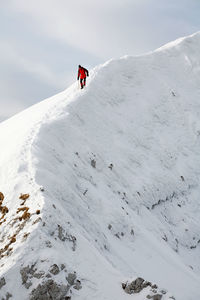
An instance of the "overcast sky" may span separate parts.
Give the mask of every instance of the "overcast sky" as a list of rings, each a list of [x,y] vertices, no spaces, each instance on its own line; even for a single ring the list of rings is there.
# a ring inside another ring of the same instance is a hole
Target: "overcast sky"
[[[0,102],[0,121],[7,118],[29,106],[63,90],[76,80],[77,74],[77,65],[80,64],[89,69],[111,58],[126,55],[138,55],[153,50],[174,39],[191,34],[200,30],[200,0],[0,0]]]

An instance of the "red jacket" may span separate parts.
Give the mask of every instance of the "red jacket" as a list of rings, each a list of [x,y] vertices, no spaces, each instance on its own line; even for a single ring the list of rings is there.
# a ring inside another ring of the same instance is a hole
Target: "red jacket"
[[[88,70],[82,67],[79,67],[78,74],[78,80],[80,76],[80,80],[81,79],[87,78],[85,77],[90,75],[89,74]]]

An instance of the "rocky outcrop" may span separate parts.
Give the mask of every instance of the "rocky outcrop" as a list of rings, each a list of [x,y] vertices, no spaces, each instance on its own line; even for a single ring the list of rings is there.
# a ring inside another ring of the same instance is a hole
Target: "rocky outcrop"
[[[146,290],[146,299],[158,300],[162,300],[163,299],[163,295],[167,295],[165,296],[169,297],[164,299],[176,299],[172,296],[169,296],[168,292],[167,291],[163,289],[159,289],[157,285],[143,279],[144,278],[139,277],[134,280],[130,282],[122,283],[122,287],[127,294],[136,294],[142,292],[145,288]]]
[[[63,285],[57,284],[54,280],[50,279],[48,280],[42,284],[39,284],[36,288],[32,290],[30,297],[30,300],[52,300],[50,299],[59,300],[65,300],[65,297],[70,288],[70,286],[68,285]]]
[[[5,284],[6,286],[6,282],[4,277],[3,276],[0,280],[0,290]]]
[[[152,284],[151,282],[146,281],[142,278],[138,277],[138,278],[130,283],[126,282],[128,283],[124,283],[123,282],[122,287],[126,293],[131,294],[138,293],[140,292],[145,288],[149,286],[153,288],[157,288],[157,286]]]
[[[30,300],[62,300],[71,299],[71,295],[73,294],[73,289],[78,290],[82,289],[81,281],[77,277],[76,272],[67,272],[65,264],[58,265],[54,264],[49,267],[48,272],[46,272],[37,269],[37,264],[35,263],[34,265],[22,267],[20,271],[22,283],[25,287],[25,288],[30,290],[29,297]],[[62,274],[65,279],[64,281],[58,282],[57,275],[62,272],[65,272]],[[2,287],[5,282],[4,277],[0,282],[2,281]],[[33,286],[36,287],[36,288],[31,287]]]

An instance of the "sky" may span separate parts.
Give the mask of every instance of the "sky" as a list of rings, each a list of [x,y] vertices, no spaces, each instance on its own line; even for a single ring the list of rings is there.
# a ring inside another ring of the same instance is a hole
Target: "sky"
[[[175,39],[192,34],[200,30],[200,0],[91,0],[0,0],[0,121],[5,120],[20,111],[44,99],[64,90],[77,79],[77,68],[79,64],[89,69],[110,59],[128,55],[139,55],[153,50]]]

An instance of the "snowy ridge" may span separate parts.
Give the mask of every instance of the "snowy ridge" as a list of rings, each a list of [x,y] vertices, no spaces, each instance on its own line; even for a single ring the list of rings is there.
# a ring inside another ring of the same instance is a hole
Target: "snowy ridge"
[[[0,237],[1,245],[0,293],[1,299],[9,299],[10,295],[16,300],[27,299],[68,299],[95,300],[128,299],[142,300],[157,294],[162,295],[162,300],[168,300],[173,295],[176,300],[196,300],[200,298],[200,276],[199,191],[200,161],[199,157],[200,111],[200,57],[199,53],[200,41],[200,33],[190,36],[141,57],[126,57],[116,60],[112,60],[93,70],[87,88],[81,92],[75,84],[65,91],[30,108],[7,121],[0,124],[1,151],[0,162],[0,191],[5,195],[1,206],[6,206],[9,210],[2,218]],[[156,293],[149,285],[139,293],[130,295],[122,289],[122,284],[139,276],[157,285]],[[30,195],[25,201],[19,199],[20,193]],[[23,215],[25,211],[31,215]]]
[[[154,51],[154,52],[158,52],[160,51],[173,49],[173,51],[175,47],[182,47],[182,52],[183,50],[183,46],[186,50],[186,48],[189,43],[191,47],[193,45],[194,48],[196,48],[196,46],[199,42],[199,36],[200,32],[197,32],[187,37],[183,37],[179,38],[174,41],[168,43],[163,46],[162,46]],[[197,43],[196,45],[194,44]],[[189,50],[188,48],[187,50]]]

